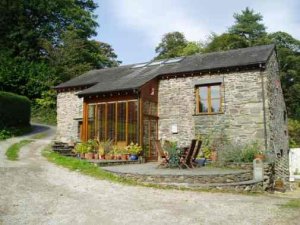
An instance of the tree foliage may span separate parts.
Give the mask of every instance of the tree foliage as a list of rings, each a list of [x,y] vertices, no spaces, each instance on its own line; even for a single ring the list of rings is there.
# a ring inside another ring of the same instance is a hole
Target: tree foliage
[[[165,34],[162,39],[158,46],[157,46],[155,50],[158,55],[154,58],[156,59],[160,59],[171,58],[179,56],[180,54],[187,45],[188,43],[183,33],[177,32],[171,32],[166,34]]]
[[[95,19],[94,11],[98,5],[92,0],[13,0],[1,0],[0,5],[0,83],[1,90],[9,91],[27,96],[31,99],[39,98],[44,93],[48,91],[50,87],[79,75],[91,69],[116,66],[120,63],[112,47],[108,44],[96,41],[91,39],[96,33],[96,29],[98,25]]]
[[[192,55],[198,53],[202,50],[202,44],[199,42],[191,42],[187,41],[183,33],[177,32],[171,32],[164,35],[161,41],[158,45],[155,50],[158,54],[155,58],[156,60],[161,59],[172,58],[182,56]]]
[[[256,45],[258,41],[266,36],[266,28],[262,22],[261,24],[261,22],[263,18],[261,14],[255,12],[247,7],[245,7],[247,8],[240,13],[234,13],[235,24],[229,28],[229,34],[237,35],[239,36],[250,46]]]

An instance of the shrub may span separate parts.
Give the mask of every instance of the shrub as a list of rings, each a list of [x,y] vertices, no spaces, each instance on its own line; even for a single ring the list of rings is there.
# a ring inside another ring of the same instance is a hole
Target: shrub
[[[56,119],[57,115],[56,113],[56,109],[50,108],[46,108],[40,107],[36,105],[35,104],[32,108],[32,115],[31,115],[33,123],[34,122],[39,123],[52,125],[56,125]]]
[[[13,93],[5,92],[0,91],[0,128],[1,130],[8,127],[15,127],[28,126],[30,123],[30,119],[31,105],[30,101],[27,97],[14,94]]]
[[[290,147],[299,147],[300,145],[300,121],[298,120],[289,119],[288,123],[289,139]]]
[[[234,144],[230,143],[224,146],[224,147],[225,148],[218,152],[218,160],[220,163],[225,162],[251,162],[254,160],[256,153],[257,155],[260,151],[261,153],[259,143],[255,142],[251,142],[253,143],[245,144]]]

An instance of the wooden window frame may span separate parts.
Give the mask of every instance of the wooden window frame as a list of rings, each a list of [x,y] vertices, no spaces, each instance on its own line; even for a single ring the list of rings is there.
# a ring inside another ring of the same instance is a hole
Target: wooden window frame
[[[114,105],[116,111],[112,114],[112,118],[114,118],[114,123],[115,121],[114,128],[115,128],[113,136],[114,136],[114,141],[116,144],[119,140],[118,139],[118,103],[125,103],[125,140],[126,144],[129,144],[129,133],[128,129],[129,121],[129,103],[132,102],[136,102],[137,106],[138,104],[138,100],[122,100],[120,101],[112,101],[97,103],[84,103],[84,114],[87,119],[86,127],[84,127],[85,131],[85,132],[84,136],[82,133],[82,140],[86,141],[89,139],[94,139],[88,136],[88,131],[89,110],[89,106],[95,106],[94,109],[94,128],[95,136],[99,137],[99,120],[98,122],[99,116],[98,108],[100,105],[104,105],[104,122],[105,120],[104,127],[104,140],[107,140],[109,135],[108,126],[108,105],[110,104]],[[139,115],[137,113],[137,124]],[[136,130],[137,134],[140,131]]]
[[[212,83],[214,84],[209,84],[199,85],[195,87],[196,101],[196,115],[210,115],[219,114],[223,113],[223,106],[222,108],[223,102],[223,95],[222,97],[223,84],[221,83]],[[220,110],[219,112],[213,112],[211,111],[212,107],[212,100],[217,99],[219,98],[212,98],[211,95],[211,87],[213,86],[219,86],[219,88]],[[202,87],[207,87],[207,99],[208,111],[206,112],[200,112],[200,103],[201,99],[199,89]]]

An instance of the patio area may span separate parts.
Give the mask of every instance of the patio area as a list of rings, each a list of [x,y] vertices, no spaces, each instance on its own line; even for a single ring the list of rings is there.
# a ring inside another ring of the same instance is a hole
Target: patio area
[[[113,173],[121,177],[137,181],[138,183],[147,184],[153,184],[165,187],[185,188],[192,189],[213,189],[224,190],[247,191],[261,191],[263,186],[263,181],[257,181],[253,180],[253,170],[230,169],[220,168],[210,166],[191,169],[183,169],[159,168],[157,162],[148,162],[150,163],[136,164],[132,164],[102,167],[103,170]]]
[[[159,163],[155,162],[147,162],[149,163],[135,164],[130,164],[114,166],[109,166],[103,167],[103,169],[114,173],[132,174],[147,175],[157,175],[162,176],[160,175],[177,176],[183,175],[192,176],[197,176],[204,175],[208,176],[217,175],[240,174],[249,173],[247,170],[231,169],[219,168],[207,166],[208,167],[198,167],[191,169],[168,168],[164,168],[158,167]],[[251,175],[252,175],[252,171],[250,171]]]

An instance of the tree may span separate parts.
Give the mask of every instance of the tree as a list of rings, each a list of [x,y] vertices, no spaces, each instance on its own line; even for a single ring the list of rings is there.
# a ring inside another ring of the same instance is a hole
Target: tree
[[[173,32],[165,34],[162,39],[158,46],[157,46],[155,50],[158,55],[154,58],[157,60],[161,59],[172,58],[182,56],[192,55],[201,52],[203,49],[203,44],[199,42],[191,42],[187,41],[183,33],[176,31],[177,32]]]
[[[98,25],[95,20],[95,16],[93,13],[97,6],[92,0],[28,0],[26,1],[22,0],[2,0],[0,4],[0,50],[5,49],[10,51],[14,57],[25,57],[28,59],[34,60],[39,59],[39,56],[44,54],[43,47],[39,44],[45,40],[50,42],[54,46],[59,45],[61,41],[62,33],[68,29],[72,29],[77,32],[80,37],[86,39],[91,37],[96,34],[95,29]]]
[[[288,114],[290,117],[300,119],[300,41],[294,38],[290,35],[284,32],[276,32],[268,35],[270,42],[275,43],[277,48],[278,57],[280,68],[281,81],[286,103],[288,111]]]
[[[234,34],[239,36],[247,42],[248,46],[252,46],[256,44],[259,39],[264,38],[266,35],[266,27],[261,22],[263,18],[261,14],[257,13],[254,13],[254,11],[249,9],[247,6],[246,8],[241,14],[235,13],[233,16],[235,20],[235,24],[229,28],[229,34]]]
[[[188,44],[188,42],[185,37],[184,34],[177,31],[175,32],[171,32],[164,35],[161,41],[155,50],[158,55],[154,58],[156,59],[160,59],[173,58],[179,56],[181,56],[181,54],[183,50]]]
[[[245,39],[244,39],[240,36],[239,35],[226,33],[219,35],[212,33],[208,40],[208,42],[204,49],[204,52],[208,52],[223,51],[232,49],[248,47],[248,45]]]
[[[202,50],[203,52],[203,45],[199,42],[188,42],[188,44],[183,48],[181,54],[180,52],[180,56],[184,56],[193,55],[201,52]]]
[[[93,0],[16,0],[12,1],[8,0],[2,0],[0,3],[0,59],[3,65],[0,69],[0,76],[1,88],[6,91],[12,91],[16,93],[26,95],[31,98],[39,98],[41,94],[52,86],[79,75],[91,69],[115,66],[120,63],[112,47],[108,44],[91,40],[91,37],[96,34],[95,30],[98,25],[95,20],[96,16],[93,13],[97,6]],[[42,85],[38,85],[38,81],[42,81]],[[32,85],[37,84],[36,88]],[[44,83],[46,77],[48,77]]]

